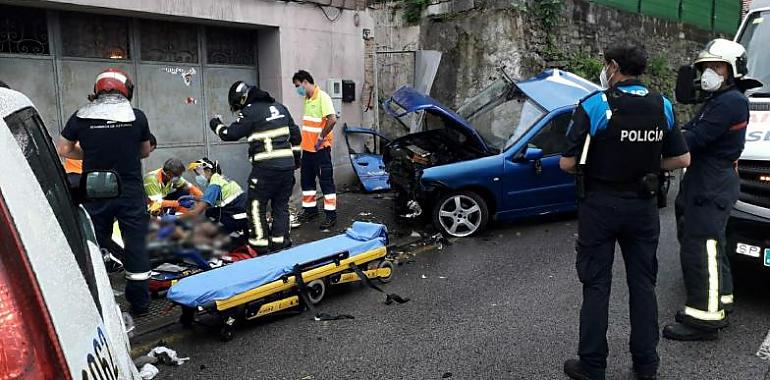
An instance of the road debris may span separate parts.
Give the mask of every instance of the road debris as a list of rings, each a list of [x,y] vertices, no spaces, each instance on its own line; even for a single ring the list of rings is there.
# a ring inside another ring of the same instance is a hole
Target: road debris
[[[164,346],[159,346],[152,349],[147,355],[148,357],[152,358],[156,358],[158,363],[162,364],[171,365],[175,365],[179,366],[183,364],[191,358],[188,357],[180,358],[177,353],[177,352]]]
[[[422,276],[421,274],[421,279],[427,279],[428,277],[427,276],[423,274]]]
[[[155,378],[159,373],[159,369],[152,364],[146,363],[148,364],[143,365],[139,373],[140,378],[144,380],[151,380]]]

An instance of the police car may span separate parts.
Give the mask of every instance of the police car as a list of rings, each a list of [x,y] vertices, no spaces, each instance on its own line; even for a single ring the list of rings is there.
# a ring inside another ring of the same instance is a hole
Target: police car
[[[740,43],[747,49],[748,61],[748,76],[759,80],[763,83],[763,87],[746,92],[750,102],[750,119],[747,129],[744,152],[738,162],[738,168],[741,184],[741,191],[739,200],[732,211],[727,228],[728,252],[735,259],[752,263],[756,267],[770,270],[770,67],[767,63],[768,47],[770,43],[770,0],[757,0],[752,3],[752,8],[744,20],[735,40]]]
[[[80,192],[71,192],[52,140],[34,106],[26,96],[14,90],[0,87],[0,158],[4,169],[0,179],[0,242],[2,249],[0,256],[0,379],[139,379],[138,373],[131,360],[128,339],[120,310],[115,301],[89,216],[75,200],[84,201],[116,197],[120,191],[117,175],[108,171],[86,173]]]

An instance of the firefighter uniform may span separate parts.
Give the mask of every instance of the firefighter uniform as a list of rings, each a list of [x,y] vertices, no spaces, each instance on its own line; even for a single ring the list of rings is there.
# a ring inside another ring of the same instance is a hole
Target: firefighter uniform
[[[692,121],[683,127],[683,134],[692,155],[692,163],[684,175],[676,201],[676,210],[681,260],[687,294],[685,308],[677,317],[678,321],[692,327],[704,329],[717,329],[727,325],[724,306],[730,307],[733,301],[730,265],[725,251],[726,247],[725,229],[730,212],[739,195],[739,178],[734,164],[742,153],[749,114],[748,99],[734,86],[712,95]]]
[[[241,110],[236,121],[229,126],[223,124],[216,118],[211,121],[212,130],[224,141],[235,141],[248,136],[249,146],[249,159],[252,164],[252,169],[249,179],[248,197],[249,243],[257,252],[263,253],[269,251],[271,246],[279,250],[289,243],[289,217],[288,204],[295,181],[293,172],[299,159],[301,138],[300,130],[285,107],[269,97],[271,101],[263,100],[248,101]],[[271,230],[265,216],[269,205],[272,211],[273,222]]]
[[[317,213],[316,194],[316,179],[317,179],[324,197],[324,209],[328,219],[336,219],[336,191],[334,182],[331,149],[333,141],[333,132],[329,132],[321,144],[317,146],[318,139],[327,122],[327,116],[336,114],[331,97],[325,92],[316,86],[311,98],[305,98],[302,131],[302,140],[301,144],[302,150],[301,173],[302,205],[305,212],[309,214]]]
[[[657,175],[660,171],[661,157],[673,157],[686,154],[687,150],[680,131],[675,124],[672,105],[668,99],[648,89],[638,80],[625,80],[605,91],[593,93],[581,101],[573,116],[572,123],[567,133],[569,145],[564,157],[580,157],[583,149],[588,149],[582,176],[586,196],[579,200],[578,216],[579,224],[576,267],[579,279],[583,285],[583,302],[580,316],[579,349],[580,363],[593,379],[603,379],[608,351],[606,335],[608,324],[608,310],[615,246],[618,242],[622,252],[628,278],[631,327],[630,348],[633,357],[634,369],[637,374],[656,374],[659,361],[656,348],[659,336],[655,287],[657,274],[657,262],[656,253],[659,235],[659,217],[655,195],[657,190]]]
[[[172,208],[177,210],[180,206],[178,200],[181,196],[190,195],[199,198],[203,195],[199,189],[181,177],[175,179],[164,183],[163,178],[163,169],[159,168],[150,172],[145,175],[143,180],[145,193],[151,207],[154,205],[159,209]]]

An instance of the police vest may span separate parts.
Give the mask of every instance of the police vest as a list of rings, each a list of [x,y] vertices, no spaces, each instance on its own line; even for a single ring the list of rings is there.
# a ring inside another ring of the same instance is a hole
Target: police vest
[[[606,91],[597,93],[584,100],[581,105],[589,117],[591,125],[590,132],[592,137],[587,158],[585,172],[587,184],[601,184],[623,191],[635,191],[645,175],[660,172],[662,143],[674,124],[673,108],[667,99],[639,84],[617,86]]]
[[[233,202],[237,197],[244,193],[241,188],[235,181],[229,181],[223,176],[219,174],[213,174],[209,181],[209,185],[218,185],[221,189],[220,196],[214,207],[222,208]]]

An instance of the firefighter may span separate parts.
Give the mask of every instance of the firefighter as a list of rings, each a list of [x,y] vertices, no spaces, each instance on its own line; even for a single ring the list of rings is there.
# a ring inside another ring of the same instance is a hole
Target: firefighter
[[[72,159],[68,158],[64,158],[63,165],[71,188],[75,188],[79,187],[80,180],[82,173],[82,160]],[[150,133],[150,143],[151,147],[150,154],[157,148],[157,141],[154,135]],[[75,145],[79,146],[79,143]]]
[[[675,204],[680,246],[680,256],[687,296],[684,308],[676,314],[676,322],[664,327],[663,337],[676,340],[712,340],[718,338],[718,330],[728,325],[726,310],[731,311],[733,305],[732,282],[726,248],[725,228],[730,212],[739,195],[739,178],[734,164],[742,153],[749,116],[749,102],[737,85],[747,72],[745,49],[738,43],[723,39],[715,39],[707,44],[704,50],[700,52],[694,64],[700,75],[701,88],[708,94],[707,101],[693,119],[683,127],[683,135],[692,154],[692,164],[683,177]]]
[[[238,183],[223,177],[221,167],[217,161],[212,161],[205,157],[188,164],[187,168],[196,175],[195,180],[197,186],[204,190],[201,200],[185,214],[180,216],[180,219],[190,219],[205,214],[209,219],[222,225],[223,230],[235,238],[239,245],[248,233],[247,196]]]
[[[231,86],[228,96],[231,111],[238,112],[236,121],[229,126],[224,125],[220,117],[215,117],[210,120],[211,130],[224,141],[236,141],[247,136],[249,143],[249,159],[252,165],[252,169],[248,182],[248,195],[249,245],[260,254],[290,246],[289,231],[290,233],[288,204],[295,181],[294,172],[299,163],[301,136],[299,128],[284,105],[278,103],[269,93],[239,80]],[[270,230],[266,218],[266,213],[269,206],[272,210],[273,222]]]
[[[122,187],[121,195],[116,199],[91,202],[85,205],[91,217],[98,242],[104,247],[108,244],[113,228],[113,221],[117,219],[125,245],[124,261],[126,282],[125,296],[131,306],[131,312],[136,315],[147,314],[150,299],[147,281],[150,276],[150,266],[145,241],[149,223],[142,182],[141,159],[148,156],[151,150],[149,125],[145,114],[131,105],[134,86],[126,73],[115,69],[107,69],[96,77],[93,92],[89,97],[90,103],[82,107],[69,118],[58,142],[58,151],[62,157],[83,160],[83,171],[112,170],[118,174]]]
[[[302,154],[301,171],[302,205],[303,209],[298,218],[299,225],[309,222],[318,216],[318,210],[316,202],[316,177],[320,185],[323,196],[325,219],[320,225],[321,229],[326,230],[336,225],[336,193],[333,174],[333,167],[331,155],[331,149],[333,142],[333,129],[337,121],[333,104],[330,96],[316,85],[312,76],[307,71],[301,70],[294,74],[292,81],[299,95],[304,98],[304,107],[302,131]]]
[[[148,209],[154,214],[165,210],[174,213],[178,211],[185,212],[194,205],[194,200],[199,199],[203,194],[200,190],[182,177],[185,170],[185,165],[181,160],[174,158],[170,158],[165,161],[163,167],[152,171],[148,173],[144,176],[144,188],[148,203]]]
[[[671,170],[689,165],[689,154],[679,129],[676,125],[671,101],[647,88],[638,78],[646,69],[647,53],[639,46],[620,44],[605,50],[601,80],[604,91],[598,91],[583,99],[575,110],[567,136],[569,146],[560,161],[560,167],[565,171],[578,174],[578,229],[576,266],[578,277],[583,285],[583,301],[580,317],[578,359],[567,360],[564,365],[565,374],[574,379],[604,379],[608,350],[607,337],[609,300],[615,245],[619,243],[625,264],[628,281],[631,328],[630,345],[634,371],[638,379],[652,379],[656,377],[659,361],[657,350],[659,335],[656,293],[657,261],[656,254],[660,228],[656,194],[658,174],[661,170]]]

